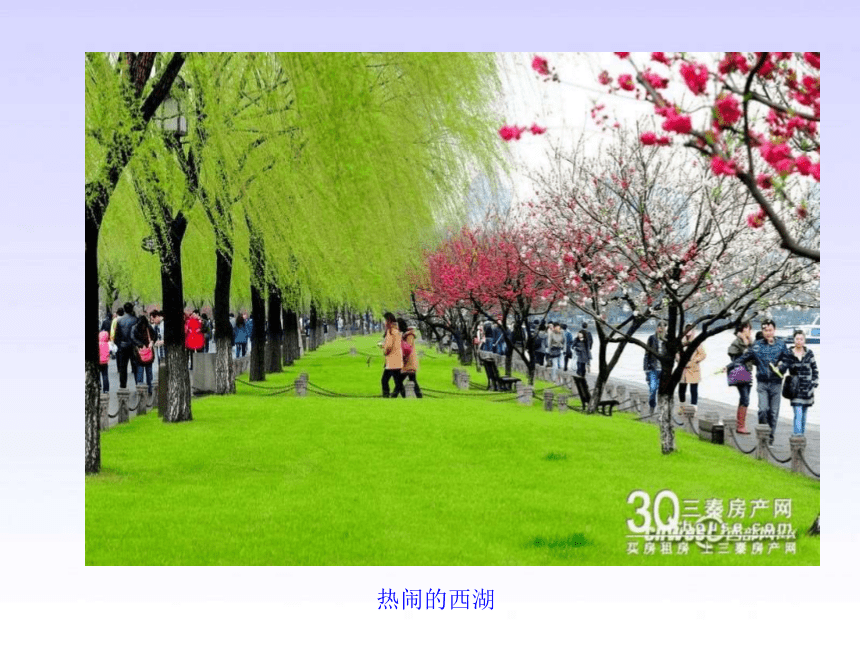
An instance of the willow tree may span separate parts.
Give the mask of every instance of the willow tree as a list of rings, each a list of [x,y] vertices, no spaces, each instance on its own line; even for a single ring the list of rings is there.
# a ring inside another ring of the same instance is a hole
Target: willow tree
[[[94,277],[98,272],[98,244],[99,232],[112,195],[126,166],[140,143],[149,122],[169,90],[184,61],[184,53],[175,53],[157,78],[150,80],[152,68],[156,57],[155,52],[125,53],[113,59],[102,53],[87,53],[85,60],[86,151],[85,190],[85,273]],[[98,346],[95,332],[97,324],[98,289],[86,289],[85,296],[87,330],[85,337],[85,473],[97,473],[100,468]]]

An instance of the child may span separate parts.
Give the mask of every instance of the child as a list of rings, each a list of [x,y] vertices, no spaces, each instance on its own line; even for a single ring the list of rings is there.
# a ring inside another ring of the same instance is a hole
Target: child
[[[110,359],[110,341],[109,334],[106,330],[99,333],[100,371],[102,381],[103,391],[105,393],[109,392],[108,363]]]

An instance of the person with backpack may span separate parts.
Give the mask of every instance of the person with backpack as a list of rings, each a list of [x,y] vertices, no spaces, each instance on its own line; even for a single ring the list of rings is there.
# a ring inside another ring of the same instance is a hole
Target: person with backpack
[[[402,370],[403,380],[402,394],[405,399],[405,380],[408,379],[414,384],[416,398],[423,398],[420,387],[417,381],[417,373],[419,365],[417,351],[415,348],[415,343],[416,335],[414,326],[408,326],[405,320],[401,318],[398,321],[398,326],[402,334],[401,346],[403,353],[403,366]]]
[[[133,350],[134,344],[132,337],[132,333],[137,321],[132,303],[126,302],[123,306],[124,315],[117,320],[114,336],[114,341],[117,347],[116,358],[120,384],[120,389],[125,389],[127,384],[129,361],[132,365],[132,373],[137,384],[136,361]]]

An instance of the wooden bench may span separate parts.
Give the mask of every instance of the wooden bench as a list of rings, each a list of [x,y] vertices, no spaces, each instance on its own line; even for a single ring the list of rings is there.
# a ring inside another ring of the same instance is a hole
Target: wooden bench
[[[582,405],[582,410],[585,410],[591,398],[591,394],[586,380],[584,376],[575,375],[573,377]],[[599,412],[605,416],[612,416],[613,407],[619,405],[619,401],[613,399],[600,401],[597,405]]]
[[[497,368],[495,361],[487,359],[481,359],[481,362],[486,372],[488,380],[487,390],[502,391],[512,391],[515,383],[520,382],[521,379],[513,377],[501,376]]]

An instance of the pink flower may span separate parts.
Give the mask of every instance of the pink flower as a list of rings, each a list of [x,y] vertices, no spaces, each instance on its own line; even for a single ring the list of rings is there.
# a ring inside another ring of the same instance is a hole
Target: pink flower
[[[745,57],[738,52],[727,52],[723,60],[719,64],[718,69],[721,74],[727,74],[737,70],[743,73],[747,73],[749,70],[749,66]]]
[[[806,62],[816,69],[820,69],[820,52],[804,52],[804,58]]]
[[[657,135],[653,132],[645,132],[640,135],[640,140],[643,145],[655,145],[657,142]]]
[[[699,95],[705,91],[708,79],[708,71],[705,65],[697,63],[683,63],[680,68],[680,72],[689,88],[695,95]]]
[[[773,187],[772,180],[770,176],[765,174],[759,174],[757,178],[756,182],[758,186],[764,189],[770,189]]]
[[[634,85],[631,74],[625,74],[618,77],[618,83],[621,88],[631,92],[634,88]]]
[[[715,105],[716,109],[717,118],[720,124],[724,126],[731,125],[738,121],[742,115],[739,104],[736,98],[733,94],[729,94],[717,100]]]
[[[759,76],[766,78],[770,76],[775,68],[775,66],[770,57],[768,57],[763,64],[759,70],[758,73]],[[757,55],[759,56],[762,54],[757,52]]]
[[[812,176],[816,179],[816,181],[820,182],[820,162],[812,164],[810,168],[810,172]]]
[[[802,219],[807,217],[808,216],[808,212],[805,206],[801,205],[799,206],[798,206],[796,210],[798,217]]]
[[[671,64],[664,52],[652,52],[651,56],[651,60],[665,64],[667,66]]]
[[[526,128],[522,128],[515,125],[511,126],[505,125],[499,131],[500,136],[506,141],[511,141],[509,140],[515,139],[519,140],[521,136],[522,132],[524,132]]]
[[[628,57],[630,52],[614,52],[620,59],[624,59]]]
[[[671,139],[667,136],[662,136],[657,139],[656,144],[659,146],[667,146],[671,144]]]
[[[543,75],[549,75],[550,73],[547,59],[541,57],[536,55],[533,59],[532,63],[532,67],[538,74]]]
[[[727,160],[718,155],[716,155],[711,158],[711,170],[716,175],[727,175],[732,176],[736,174],[737,170],[733,160]]]
[[[796,161],[796,166],[801,175],[808,176],[811,174],[811,168],[812,164],[809,158],[804,155],[797,158]]]
[[[790,147],[786,143],[776,144],[766,142],[761,144],[759,148],[762,158],[781,174],[785,174],[789,172],[793,169],[795,161],[791,155]]]
[[[767,217],[763,210],[760,210],[756,213],[748,215],[747,221],[748,225],[752,228],[761,228],[765,224]]]
[[[609,75],[607,71],[603,70],[600,74],[598,78],[599,82],[603,85],[607,85],[611,83],[612,79]]]
[[[668,87],[668,79],[660,77],[660,76],[649,71],[642,72],[642,76],[654,89],[663,89]]]
[[[680,134],[688,134],[692,129],[690,116],[684,115],[680,115],[673,109],[667,113],[666,118],[662,124],[662,129],[668,132],[676,132]]]
[[[546,132],[546,128],[541,128],[541,127],[534,123],[533,124],[530,129],[531,133],[534,135],[538,135],[542,134]]]

